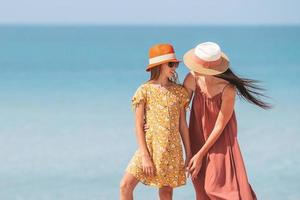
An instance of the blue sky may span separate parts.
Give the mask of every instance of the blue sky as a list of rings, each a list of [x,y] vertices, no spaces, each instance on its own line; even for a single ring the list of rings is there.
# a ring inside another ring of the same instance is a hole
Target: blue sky
[[[300,24],[300,0],[208,0],[204,1],[200,0],[146,0],[82,0],[7,0],[9,1],[0,0],[0,23],[5,24],[13,23],[38,24],[135,24],[247,24]]]

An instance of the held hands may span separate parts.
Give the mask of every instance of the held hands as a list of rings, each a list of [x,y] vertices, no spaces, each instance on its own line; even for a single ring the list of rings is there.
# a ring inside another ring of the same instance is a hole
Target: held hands
[[[188,172],[187,169],[190,161],[192,157],[192,156],[189,152],[187,155],[186,153],[185,165],[184,165],[187,172]]]
[[[190,155],[186,155],[185,163],[184,166],[185,172],[187,177],[189,177],[189,175],[188,166],[191,159],[191,156]]]
[[[154,165],[149,155],[143,155],[142,158],[142,165],[143,171],[146,175],[147,176],[153,176],[154,174]]]
[[[202,164],[203,156],[201,154],[197,154],[193,156],[188,165],[186,170],[188,171],[189,175],[191,175],[192,180],[195,180],[201,168]]]

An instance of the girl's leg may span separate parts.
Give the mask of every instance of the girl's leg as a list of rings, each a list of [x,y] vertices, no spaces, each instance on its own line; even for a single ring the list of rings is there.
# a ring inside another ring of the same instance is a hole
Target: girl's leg
[[[164,186],[166,187],[159,188],[159,194],[160,200],[172,200],[173,192],[173,188],[171,187]]]
[[[126,172],[125,173],[120,183],[120,200],[133,200],[133,191],[138,183],[139,182],[133,175]]]

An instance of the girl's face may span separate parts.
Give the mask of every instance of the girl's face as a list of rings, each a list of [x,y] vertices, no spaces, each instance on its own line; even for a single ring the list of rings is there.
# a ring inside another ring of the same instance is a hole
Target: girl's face
[[[175,74],[176,68],[178,67],[178,63],[176,62],[168,62],[170,63],[165,63],[161,65],[161,74],[169,78],[173,77]]]

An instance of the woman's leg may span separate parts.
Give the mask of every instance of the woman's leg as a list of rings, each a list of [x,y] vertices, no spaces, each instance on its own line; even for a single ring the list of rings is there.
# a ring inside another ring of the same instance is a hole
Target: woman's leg
[[[173,189],[172,187],[168,187],[164,186],[166,187],[159,188],[159,194],[160,200],[172,200],[173,193]]]
[[[120,200],[133,200],[133,191],[138,183],[139,182],[133,175],[126,172],[125,173],[120,183]]]
[[[195,190],[196,196],[196,200],[209,200],[209,199],[206,193],[204,188],[204,184],[202,180],[197,177],[194,181],[193,179],[193,185]]]

